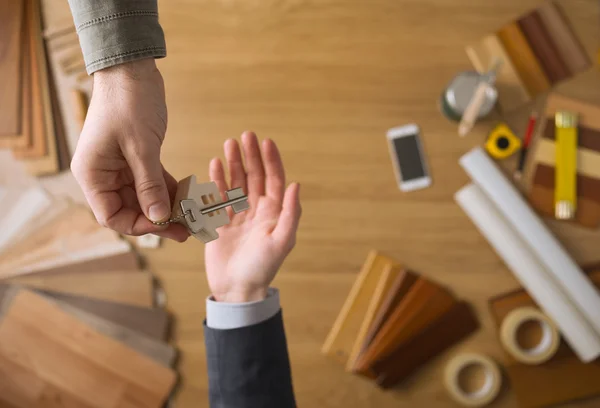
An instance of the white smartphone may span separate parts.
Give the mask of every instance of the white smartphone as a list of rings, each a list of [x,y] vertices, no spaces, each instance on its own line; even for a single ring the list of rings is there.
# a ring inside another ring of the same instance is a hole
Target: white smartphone
[[[387,133],[389,148],[396,175],[397,182],[400,190],[406,192],[425,188],[430,186],[432,182],[424,154],[420,137],[420,128],[415,124],[410,124],[389,129]]]

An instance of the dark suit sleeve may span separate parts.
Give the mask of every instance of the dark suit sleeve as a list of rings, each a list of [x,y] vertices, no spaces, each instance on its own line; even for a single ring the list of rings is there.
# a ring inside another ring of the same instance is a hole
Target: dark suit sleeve
[[[265,321],[255,325],[229,330],[218,330],[207,327],[204,321],[204,326],[209,382],[210,408],[296,408],[296,402],[294,397],[288,351],[281,309],[276,315]]]

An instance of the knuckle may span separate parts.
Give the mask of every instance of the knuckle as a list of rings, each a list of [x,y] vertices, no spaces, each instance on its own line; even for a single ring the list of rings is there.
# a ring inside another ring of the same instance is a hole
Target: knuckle
[[[137,182],[136,189],[138,193],[145,194],[162,193],[165,189],[164,183],[162,183],[158,180],[153,180],[147,179],[149,180],[142,180]]]

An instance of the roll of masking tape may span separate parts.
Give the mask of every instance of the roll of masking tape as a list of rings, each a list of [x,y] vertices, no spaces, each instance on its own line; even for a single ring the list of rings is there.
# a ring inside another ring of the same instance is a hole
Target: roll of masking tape
[[[479,354],[471,353],[457,355],[446,365],[444,377],[445,388],[453,399],[457,402],[465,406],[472,407],[481,407],[489,404],[498,396],[501,386],[501,374],[498,366],[494,361],[487,357]],[[462,372],[472,366],[481,368],[485,374],[484,384],[477,390],[469,393],[460,383],[460,377]]]
[[[501,325],[500,332],[501,341],[505,349],[518,361],[523,363],[535,365],[547,361],[555,355],[560,344],[560,335],[558,329],[552,320],[542,312],[532,307],[524,307],[513,310],[505,317]],[[521,326],[528,321],[535,321],[540,325],[542,332],[542,336],[538,344],[529,349],[525,349],[518,343],[517,336],[518,331]]]

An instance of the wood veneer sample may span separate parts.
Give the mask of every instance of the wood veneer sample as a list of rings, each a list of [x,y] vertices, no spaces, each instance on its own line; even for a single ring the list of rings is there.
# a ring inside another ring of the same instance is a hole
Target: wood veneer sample
[[[49,153],[47,143],[47,133],[45,121],[44,95],[44,88],[45,84],[43,72],[45,66],[43,55],[40,55],[40,40],[35,37],[39,36],[39,29],[36,25],[39,21],[39,16],[36,15],[39,11],[36,0],[25,0],[28,19],[27,27],[29,31],[27,36],[29,40],[29,68],[30,90],[29,100],[30,106],[30,128],[31,138],[30,143],[24,146],[12,146],[13,156],[18,159],[27,159],[42,158]]]
[[[600,179],[590,177],[579,174],[577,176],[577,187],[578,197],[588,199],[595,202],[600,203]],[[539,164],[536,169],[533,181],[535,185],[553,189],[554,188],[555,174],[555,167],[543,164]]]
[[[370,302],[380,277],[387,265],[396,265],[395,261],[373,249],[368,255],[364,264],[354,283],[352,288],[335,322],[326,339],[322,348],[322,353],[343,364],[346,364],[356,338],[366,314]]]
[[[409,291],[417,280],[418,276],[414,273],[405,269],[404,269],[393,284],[382,303],[382,304],[372,322],[368,332],[364,340],[359,356],[366,350],[382,327],[392,314],[399,304]],[[356,371],[356,367],[353,365],[353,371]]]
[[[600,178],[600,152],[580,147],[577,150],[577,157],[576,161],[577,169],[577,173],[594,178]],[[547,139],[540,139],[536,145],[535,158],[537,163],[554,166],[556,159],[556,145],[554,141]]]
[[[581,125],[578,128],[577,140],[578,148],[585,148],[600,153],[600,129],[594,129]],[[542,133],[542,137],[549,140],[555,141],[555,121],[554,116],[546,118],[546,124]]]
[[[66,273],[54,275],[43,275],[38,274],[11,279],[6,282],[44,290],[49,290],[66,294],[88,297],[95,299],[108,301],[142,307],[153,307],[155,302],[154,287],[154,278],[149,272],[138,272],[104,271],[102,272],[88,272]]]
[[[531,365],[519,363],[509,354],[505,352],[505,368],[520,407],[529,408],[562,404],[572,400],[580,399],[600,394],[600,360],[585,364],[581,362],[565,342],[561,341],[559,349],[552,359],[540,365]],[[525,290],[519,290],[495,297],[489,300],[490,310],[498,331],[504,317],[514,309],[527,306],[538,307]],[[589,272],[589,277],[596,287],[600,289],[600,271]]]
[[[20,69],[22,44],[21,40],[22,30],[22,26],[24,19],[24,0],[0,0],[0,37],[2,40],[0,43],[0,107],[0,135],[12,137],[19,134],[21,130],[21,115],[20,88],[21,82]]]
[[[455,302],[454,298],[447,290],[432,282],[420,277],[382,327],[369,346],[356,362],[356,372],[368,376],[373,374],[373,364],[388,357],[402,344],[449,310]]]
[[[558,50],[565,64],[573,75],[591,68],[592,63],[587,53],[581,43],[576,36],[566,18],[555,2],[551,1],[544,1],[537,10],[554,44]]]
[[[504,111],[508,111],[530,101],[531,97],[520,76],[510,59],[502,44],[496,35],[488,35],[477,43],[466,48],[466,52],[473,65],[478,72],[483,73],[487,72],[494,62],[495,58],[500,58],[503,62],[497,73],[495,84],[498,91],[499,104]]]
[[[578,197],[577,208],[573,222],[583,227],[594,229],[600,227],[600,203],[582,197]],[[528,200],[534,209],[544,216],[554,218],[554,188],[550,188],[539,185],[533,185],[530,189],[528,196]]]
[[[534,97],[550,88],[551,84],[520,28],[516,21],[503,27],[497,34],[512,63],[515,67],[529,92],[530,96]]]
[[[372,324],[374,319],[381,309],[386,296],[398,277],[402,274],[403,269],[391,264],[387,264],[382,272],[366,311],[365,316],[357,334],[346,365],[346,370],[352,372],[354,364],[362,350],[365,339]]]
[[[80,402],[73,405],[95,407],[128,406],[161,407],[173,389],[176,379],[176,373],[118,341],[97,332],[56,305],[40,296],[28,291],[19,291],[3,306],[6,311],[0,325],[0,367],[6,361],[12,363],[10,367],[18,366],[26,373],[33,374],[41,381],[33,383],[34,392],[23,391],[22,387],[13,387],[10,398],[4,393],[0,394],[0,400],[15,399],[15,395],[29,404],[20,406],[29,408],[43,405],[40,399],[44,397],[45,384],[49,385],[56,394]],[[7,370],[2,368],[0,383],[6,381]]]
[[[387,358],[374,364],[373,370],[378,373],[377,384],[383,388],[393,387],[405,379],[419,368],[455,344],[474,332],[480,327],[471,306],[465,302],[457,302],[448,311],[434,321],[426,328],[407,341]]]
[[[37,70],[40,82],[41,99],[41,103],[43,114],[43,127],[45,135],[44,143],[46,154],[42,157],[25,160],[25,165],[28,173],[34,176],[41,176],[55,174],[60,170],[60,165],[55,130],[55,123],[53,113],[50,89],[48,66],[44,44],[41,32],[41,19],[39,5],[39,0],[27,0],[32,2],[36,10],[31,21],[35,31],[33,34],[35,41],[37,64]]]
[[[600,107],[594,104],[571,98],[566,97],[560,94],[552,93],[547,98],[545,106],[544,116],[549,117],[553,116],[558,111],[565,110],[575,112],[578,114],[578,125],[587,127],[591,129],[600,130]]]
[[[109,321],[136,331],[144,335],[157,340],[166,341],[167,339],[169,327],[169,314],[165,309],[157,308],[141,307],[95,299],[87,297],[68,294],[54,291],[38,289],[34,289],[33,291],[56,300],[60,301]],[[8,287],[8,285],[0,285],[0,287]]]
[[[552,38],[549,34],[538,12],[534,11],[519,19],[518,23],[530,46],[537,58],[550,81],[554,84],[567,78],[572,75],[564,62],[557,47],[555,45]]]

